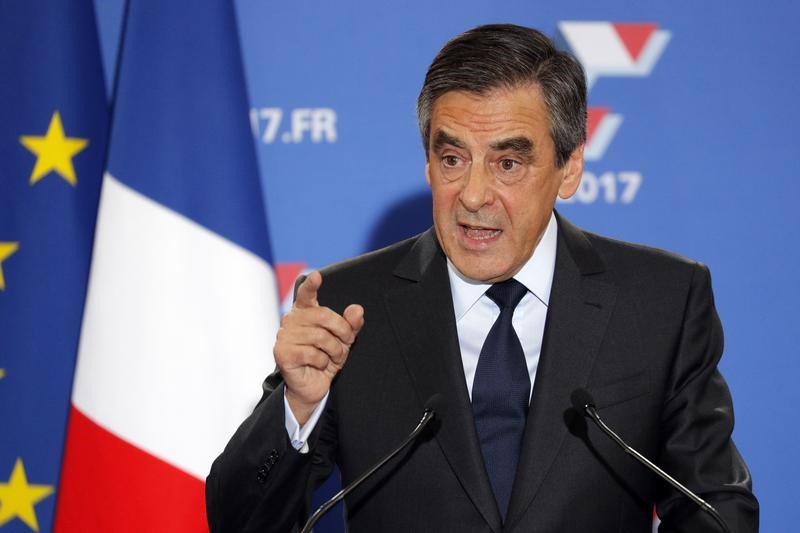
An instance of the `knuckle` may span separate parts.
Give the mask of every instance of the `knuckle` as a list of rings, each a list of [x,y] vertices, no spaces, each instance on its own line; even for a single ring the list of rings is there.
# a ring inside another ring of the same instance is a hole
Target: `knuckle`
[[[337,342],[334,349],[334,352],[337,360],[341,362],[345,358],[347,353],[347,349],[345,345],[340,342]]]
[[[316,346],[320,348],[324,346],[326,339],[326,331],[320,328],[316,328],[312,330],[311,337],[311,342]]]
[[[334,355],[338,354],[341,343],[339,339],[330,334],[326,340],[326,349],[330,354]]]
[[[319,306],[314,308],[311,310],[314,321],[318,323],[325,323],[328,318],[331,311],[328,307],[323,306]]]
[[[313,346],[304,346],[302,350],[302,355],[305,362],[311,362],[315,359],[319,352],[317,348]]]
[[[286,366],[287,362],[286,357],[283,350],[276,346],[273,352],[274,359],[278,368],[282,369]]]
[[[298,320],[299,316],[299,310],[293,309],[281,318],[279,326],[279,333],[282,331],[291,330],[296,324]]]
[[[307,354],[307,364],[316,368],[320,368],[324,367],[327,363],[327,356],[321,351],[313,347],[309,347]]]
[[[298,357],[300,361],[304,364],[309,364],[313,356],[314,348],[310,346],[304,346],[299,350]]]

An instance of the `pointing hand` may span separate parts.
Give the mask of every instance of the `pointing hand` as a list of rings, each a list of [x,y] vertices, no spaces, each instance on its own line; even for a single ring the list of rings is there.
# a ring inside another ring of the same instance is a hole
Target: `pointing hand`
[[[307,421],[316,406],[329,390],[332,380],[344,365],[351,347],[364,323],[364,311],[361,305],[353,304],[348,306],[341,316],[329,308],[318,305],[317,294],[322,282],[321,273],[314,271],[298,287],[293,309],[282,319],[274,348],[274,356],[286,385],[286,398],[295,417],[301,425]]]

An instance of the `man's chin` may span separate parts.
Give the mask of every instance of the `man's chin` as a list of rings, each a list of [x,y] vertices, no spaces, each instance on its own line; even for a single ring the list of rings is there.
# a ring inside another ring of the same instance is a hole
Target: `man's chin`
[[[477,260],[474,258],[466,258],[462,257],[456,258],[450,257],[451,262],[462,277],[470,281],[480,283],[495,283],[507,279],[513,275],[513,273],[509,273],[508,270],[497,264],[492,262]]]

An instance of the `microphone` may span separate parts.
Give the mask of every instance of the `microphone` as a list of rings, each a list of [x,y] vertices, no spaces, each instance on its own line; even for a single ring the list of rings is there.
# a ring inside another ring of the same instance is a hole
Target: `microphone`
[[[680,483],[629,445],[608,426],[604,423],[597,412],[594,401],[590,393],[584,389],[578,388],[571,395],[571,401],[574,409],[588,417],[608,436],[626,452],[659,476],[698,505],[701,509],[709,514],[726,533],[732,533],[716,509],[692,491]]]
[[[441,403],[442,395],[437,393],[431,396],[425,403],[423,414],[418,424],[406,438],[392,451],[318,508],[308,520],[301,531],[301,533],[309,533],[315,524],[333,507],[353,490],[357,487],[381,468],[421,434],[424,429],[435,417],[435,410]]]

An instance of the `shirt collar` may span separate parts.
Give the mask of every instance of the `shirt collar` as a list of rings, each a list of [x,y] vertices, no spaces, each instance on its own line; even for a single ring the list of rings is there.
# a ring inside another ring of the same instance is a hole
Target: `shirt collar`
[[[554,214],[551,213],[550,219],[542,237],[531,256],[514,277],[518,281],[524,285],[538,299],[545,305],[549,305],[549,300],[555,265],[557,238],[557,224]],[[491,284],[472,280],[462,275],[454,266],[448,257],[447,264],[456,321],[459,321],[491,286]]]

